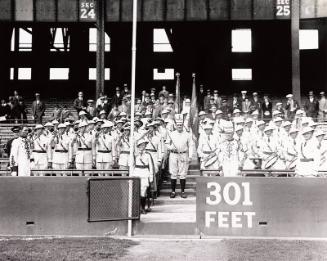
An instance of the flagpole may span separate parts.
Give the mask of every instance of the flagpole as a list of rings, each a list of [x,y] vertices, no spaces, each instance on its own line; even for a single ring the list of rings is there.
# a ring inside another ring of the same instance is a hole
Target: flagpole
[[[129,170],[129,174],[133,170],[134,152],[134,120],[135,106],[134,108],[135,102],[135,93],[136,71],[136,57],[137,25],[137,0],[133,0],[133,12],[132,33],[132,58],[131,79],[131,124],[130,141],[131,147],[130,145]],[[131,237],[132,235],[132,220],[128,220],[128,236]],[[129,195],[130,198],[133,195]]]

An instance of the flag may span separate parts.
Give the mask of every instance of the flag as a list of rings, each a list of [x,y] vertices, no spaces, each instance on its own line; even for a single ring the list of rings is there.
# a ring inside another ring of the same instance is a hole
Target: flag
[[[180,74],[178,73],[176,73],[176,86],[175,103],[175,113],[179,114],[181,111],[181,105],[180,88]]]
[[[198,131],[198,116],[197,97],[196,86],[195,73],[193,73],[192,76],[193,80],[192,87],[192,96],[191,100],[190,117],[189,124],[192,131],[193,140],[195,143],[197,148],[197,142],[199,134]]]

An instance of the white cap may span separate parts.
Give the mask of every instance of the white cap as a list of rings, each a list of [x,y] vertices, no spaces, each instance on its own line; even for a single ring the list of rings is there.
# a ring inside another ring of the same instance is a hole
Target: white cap
[[[84,111],[82,109],[79,113],[79,116],[86,115],[88,114]]]
[[[293,96],[293,94],[290,94],[286,95],[286,98],[292,98]]]
[[[283,121],[284,120],[280,117],[277,117],[272,120],[275,122]]]
[[[109,128],[113,127],[113,123],[110,121],[106,121],[105,123],[101,125],[101,129],[105,128]]]
[[[304,114],[304,111],[299,109],[299,110],[296,111],[296,115]]]
[[[252,115],[259,115],[259,114],[258,110],[256,110],[252,112]]]
[[[233,114],[237,113],[241,113],[242,112],[238,109],[235,109],[233,112]]]
[[[184,123],[183,122],[183,115],[181,114],[176,114],[175,116],[175,120],[176,124]]]
[[[160,113],[162,114],[166,114],[170,113],[170,111],[166,109],[165,109]]]
[[[251,118],[247,118],[245,122],[245,123],[249,123],[255,121]]]
[[[325,133],[321,130],[316,130],[314,134],[315,136],[316,137],[321,136],[325,136]]]
[[[83,121],[79,123],[78,128],[86,127],[88,124],[85,122]]]
[[[56,125],[54,124],[59,124],[59,121],[58,120],[54,120],[53,119],[52,124]]]
[[[238,124],[235,128],[235,132],[242,130],[243,130],[243,127],[239,125]]]
[[[222,111],[218,109],[215,114],[218,115],[219,114],[223,114],[223,111]]]
[[[291,128],[289,132],[290,134],[293,133],[299,132],[299,130],[295,128]]]
[[[61,123],[61,124],[58,125],[58,129],[62,128],[66,128],[67,127],[66,124]]]
[[[144,139],[141,139],[137,141],[137,146],[140,146],[141,144],[148,143],[148,141]]]
[[[292,124],[292,123],[288,121],[284,121],[282,124],[282,128],[283,127],[291,126]]]
[[[200,116],[206,115],[206,112],[202,111],[200,111],[199,113],[199,117]]]
[[[248,91],[244,90],[240,92],[243,94],[246,94],[247,92]]]
[[[310,127],[305,127],[302,132],[302,134],[306,134],[307,133],[312,132],[315,130]]]
[[[203,128],[204,130],[208,129],[212,129],[213,128],[211,124],[205,124]]]
[[[269,125],[265,127],[264,132],[270,131],[275,129],[274,128],[274,127],[270,125]]]
[[[278,110],[274,110],[272,113],[273,116],[275,116],[279,114],[283,114],[279,111]]]
[[[99,115],[106,114],[106,111],[105,110],[101,110],[99,114]],[[120,115],[119,114],[119,116],[120,116]]]
[[[93,120],[90,120],[87,122],[88,124],[89,125],[97,123]]]
[[[45,127],[43,125],[39,124],[37,124],[34,129],[36,130],[38,129],[42,129]]]
[[[124,112],[120,112],[119,115],[121,117],[126,117],[128,115]]]
[[[45,127],[54,127],[54,126],[51,122],[47,122],[44,126]]]
[[[263,121],[261,120],[257,122],[257,126],[263,125],[267,124]]]

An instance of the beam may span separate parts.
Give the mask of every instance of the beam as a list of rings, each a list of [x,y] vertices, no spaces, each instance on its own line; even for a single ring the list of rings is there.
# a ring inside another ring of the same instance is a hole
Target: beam
[[[97,3],[97,42],[96,63],[96,94],[95,98],[97,99],[101,93],[105,92],[104,91],[104,87],[105,67],[104,69],[105,63],[104,64],[105,54],[105,27],[104,23],[105,17],[104,12],[105,8],[103,0],[98,0]]]
[[[300,78],[300,60],[299,41],[300,19],[300,7],[299,0],[292,0],[291,15],[291,46],[292,52],[291,50],[292,56],[292,92],[295,99],[299,102],[301,107],[301,99]]]

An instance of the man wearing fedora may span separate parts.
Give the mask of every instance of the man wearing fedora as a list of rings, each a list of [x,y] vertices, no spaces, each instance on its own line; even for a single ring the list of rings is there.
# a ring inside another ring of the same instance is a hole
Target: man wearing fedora
[[[304,108],[307,117],[312,117],[312,119],[316,120],[318,116],[319,104],[319,103],[315,96],[314,95],[313,91],[309,91],[307,100],[305,101]]]
[[[33,118],[35,123],[40,124],[42,124],[42,118],[44,115],[46,107],[45,106],[44,101],[43,103],[40,99],[40,95],[39,93],[35,93],[35,101],[33,101],[32,106],[32,112]]]

